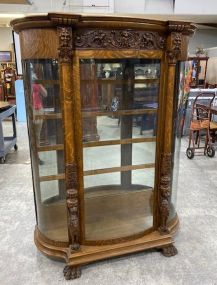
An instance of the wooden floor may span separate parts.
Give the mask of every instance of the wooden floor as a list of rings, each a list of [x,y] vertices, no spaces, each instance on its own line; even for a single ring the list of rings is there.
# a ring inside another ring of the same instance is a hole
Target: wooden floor
[[[121,189],[118,186],[90,188],[85,190],[85,218],[86,240],[103,240],[119,238],[137,234],[153,226],[152,204],[153,194],[153,190],[152,188],[139,185],[134,185],[134,187],[127,189]],[[39,217],[39,230],[48,238],[55,241],[68,241],[67,217],[65,201],[61,200],[48,204],[44,204],[41,209],[41,214]]]

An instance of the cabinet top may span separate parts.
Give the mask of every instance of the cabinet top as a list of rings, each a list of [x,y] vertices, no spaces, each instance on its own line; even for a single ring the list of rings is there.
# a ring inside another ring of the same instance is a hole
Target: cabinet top
[[[75,28],[75,29],[80,28],[112,29],[134,29],[139,30],[160,31],[164,33],[168,31],[172,32],[173,31],[188,35],[194,33],[196,27],[192,23],[180,21],[168,21],[152,20],[141,18],[130,17],[122,16],[110,16],[88,15],[75,14],[55,13],[48,13],[47,15],[39,16],[30,16],[23,18],[16,19],[11,22],[11,25],[16,32],[26,29],[35,28],[50,28],[60,26],[71,26]]]

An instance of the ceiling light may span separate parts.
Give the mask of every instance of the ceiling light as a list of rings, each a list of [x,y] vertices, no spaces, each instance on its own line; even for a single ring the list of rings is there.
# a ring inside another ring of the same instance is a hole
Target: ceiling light
[[[2,14],[1,12],[0,17],[1,18],[21,18],[26,16],[23,14]]]

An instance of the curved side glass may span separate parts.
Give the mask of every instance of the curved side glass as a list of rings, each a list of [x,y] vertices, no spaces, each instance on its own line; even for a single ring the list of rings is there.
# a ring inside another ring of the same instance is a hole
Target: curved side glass
[[[170,213],[168,221],[172,220],[176,216],[177,196],[178,183],[179,169],[180,158],[181,142],[183,131],[184,122],[186,105],[187,95],[188,89],[186,85],[187,68],[185,62],[180,62],[177,67],[176,74],[175,99],[174,106],[175,110],[174,111],[174,121],[175,123],[174,127],[173,140],[173,170],[172,181],[171,202]]]
[[[83,140],[83,171],[85,218],[85,240],[107,240],[121,238],[143,233],[153,226],[153,195],[155,180],[155,164],[157,120],[160,68],[160,61],[148,59],[119,59],[110,60],[97,59],[80,59],[80,75]]]
[[[58,62],[54,59],[43,59],[39,60],[24,60],[23,66],[25,77],[25,92],[30,149],[35,199],[37,219],[37,224],[41,233],[51,240],[67,242],[68,238],[67,215],[65,195],[64,154],[64,144],[62,126],[62,113],[60,101]]]

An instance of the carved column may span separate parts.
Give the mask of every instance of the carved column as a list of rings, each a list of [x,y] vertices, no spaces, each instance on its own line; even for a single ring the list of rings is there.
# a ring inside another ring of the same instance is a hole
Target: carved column
[[[167,78],[166,89],[164,94],[165,98],[165,115],[164,119],[165,123],[164,132],[163,148],[163,152],[161,155],[161,163],[159,191],[159,212],[160,216],[159,227],[158,229],[161,235],[170,233],[167,226],[167,221],[169,216],[170,204],[171,191],[172,171],[172,146],[173,124],[173,114],[175,75],[175,69],[178,57],[181,53],[182,35],[181,33],[173,30],[180,30],[174,25],[172,28],[172,30],[167,39],[166,61],[168,66],[167,73]]]
[[[79,204],[77,184],[77,171],[75,157],[74,135],[73,112],[73,99],[72,84],[71,86],[72,78],[72,69],[73,47],[73,39],[72,28],[64,26],[57,28],[59,43],[60,83],[61,88],[62,104],[63,112],[64,134],[65,151],[66,177],[66,197],[68,216],[68,226],[70,247],[72,251],[79,249],[79,232]]]

